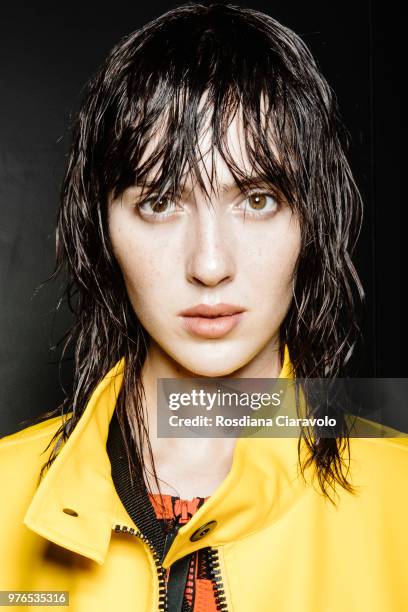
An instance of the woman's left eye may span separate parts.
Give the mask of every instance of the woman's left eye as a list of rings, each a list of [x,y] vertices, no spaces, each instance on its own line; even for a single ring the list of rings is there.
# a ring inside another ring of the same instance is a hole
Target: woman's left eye
[[[256,212],[262,213],[273,212],[277,210],[278,206],[278,202],[276,197],[270,193],[256,192],[248,195],[241,203],[246,213],[248,211],[258,213]]]

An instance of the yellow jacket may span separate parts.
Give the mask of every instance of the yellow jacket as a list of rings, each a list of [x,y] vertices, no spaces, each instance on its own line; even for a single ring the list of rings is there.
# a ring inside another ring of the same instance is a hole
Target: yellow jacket
[[[403,612],[408,610],[408,492],[407,488],[408,444],[407,438],[351,438],[351,481],[358,489],[358,495],[353,495],[339,487],[340,500],[336,508],[325,499],[310,477],[305,484],[297,471],[297,439],[239,438],[236,444],[231,471],[213,494],[180,530],[163,561],[164,569],[183,556],[202,547],[213,547],[219,563],[219,583],[225,592],[224,610],[238,612]],[[124,508],[114,488],[106,446],[109,425],[122,379],[123,363],[119,362],[96,388],[78,424],[37,489],[38,472],[48,455],[41,454],[60,422],[60,416],[32,426],[0,440],[0,486],[2,494],[0,513],[0,590],[51,591],[69,591],[69,610],[76,612],[156,612],[159,608],[159,575],[154,556]],[[197,540],[191,541],[190,536],[209,521],[216,521],[216,527]],[[282,377],[291,377],[289,357],[286,350]],[[117,525],[134,528],[134,534],[114,531]],[[38,605],[16,607],[22,610],[44,610]],[[68,609],[51,605],[52,610]],[[74,510],[77,516],[63,510]]]

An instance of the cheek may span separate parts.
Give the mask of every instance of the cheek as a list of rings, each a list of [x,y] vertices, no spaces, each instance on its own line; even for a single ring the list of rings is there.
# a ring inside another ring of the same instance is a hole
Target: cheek
[[[251,284],[251,291],[255,292],[259,297],[272,301],[281,300],[292,293],[292,282],[294,270],[300,250],[301,239],[299,225],[292,223],[289,227],[286,222],[282,227],[275,227],[274,231],[258,235],[257,240],[249,240],[246,248],[241,251],[241,267],[245,269],[247,277]]]
[[[124,256],[122,255],[120,265],[124,279],[129,299],[136,315],[144,327],[151,330],[155,325],[157,314],[160,310],[160,303],[166,302],[162,294],[163,286],[163,280],[160,275],[162,271],[159,266],[157,261],[147,253],[137,248],[134,248]]]
[[[124,225],[111,225],[110,235],[114,253],[119,266],[122,272],[128,295],[136,314],[143,323],[147,324],[151,318],[151,313],[157,313],[161,311],[160,304],[166,304],[172,292],[172,285],[174,277],[174,262],[168,250],[168,241],[164,244],[149,232],[137,232],[135,228],[129,229]],[[162,256],[166,251],[166,257]]]
[[[159,299],[158,288],[163,287],[161,275],[163,274],[163,269],[159,264],[159,258],[139,247],[132,246],[126,252],[122,252],[117,259],[121,269],[129,296],[135,309],[138,310],[144,306],[148,309],[152,298]]]

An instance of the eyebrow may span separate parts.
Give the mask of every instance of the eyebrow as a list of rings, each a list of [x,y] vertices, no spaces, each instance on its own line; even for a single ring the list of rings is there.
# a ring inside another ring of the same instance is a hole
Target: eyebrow
[[[265,185],[269,182],[267,180],[259,176],[255,176],[253,177],[247,176],[242,179],[242,185],[249,187],[256,187],[261,185]],[[220,183],[220,192],[225,193],[239,188],[238,184],[234,180],[233,182],[225,183]]]
[[[267,186],[270,182],[259,176],[248,176],[243,176],[242,184],[248,188],[257,187],[263,185]],[[240,188],[234,180],[229,182],[223,182],[218,185],[219,192],[223,194],[239,190]],[[160,186],[154,181],[149,181],[147,180],[140,183],[136,183],[133,188],[145,189],[148,190],[152,189],[154,190]],[[180,190],[180,195],[184,195],[192,192],[192,184],[187,187],[184,185]]]
[[[249,177],[251,176],[245,176],[242,180],[242,185],[247,188],[256,187],[263,185],[267,186],[270,183],[265,178],[258,176]],[[239,185],[234,181],[228,182],[223,182],[218,185],[219,192],[222,194],[229,193],[240,189]],[[181,190],[181,194],[185,194],[187,192],[191,192],[191,186],[187,190],[184,186]]]
[[[234,182],[226,183],[224,182],[219,185],[219,189],[220,193],[227,193],[239,189],[239,188],[236,182]],[[190,193],[192,190],[192,186],[189,185],[187,189],[185,186],[181,189],[181,194]]]

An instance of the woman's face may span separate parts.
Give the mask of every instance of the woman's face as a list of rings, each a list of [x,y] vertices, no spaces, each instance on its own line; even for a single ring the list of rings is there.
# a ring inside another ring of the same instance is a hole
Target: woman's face
[[[141,187],[130,187],[109,203],[109,230],[114,253],[123,274],[129,297],[138,318],[152,339],[152,346],[168,359],[195,375],[217,377],[236,373],[249,364],[260,364],[251,370],[251,375],[269,375],[262,367],[278,349],[278,331],[292,301],[292,278],[300,247],[300,226],[286,201],[275,196],[266,185],[255,184],[248,195],[239,191],[227,166],[216,153],[215,162],[218,189],[211,194],[210,203],[199,187],[186,180],[183,191],[175,201],[169,198],[144,200]],[[233,120],[228,131],[229,147],[236,161],[250,175],[251,169],[240,144],[240,126]],[[211,176],[211,152],[207,133],[200,142],[203,177]],[[204,178],[209,192],[208,179]]]

